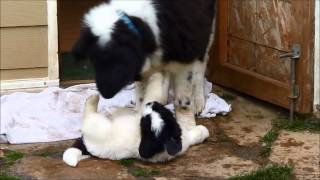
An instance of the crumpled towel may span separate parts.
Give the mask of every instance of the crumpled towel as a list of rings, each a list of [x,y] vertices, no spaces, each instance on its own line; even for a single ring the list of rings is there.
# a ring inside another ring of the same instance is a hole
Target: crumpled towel
[[[28,143],[51,142],[78,138],[81,136],[80,129],[82,122],[82,117],[85,100],[90,96],[98,93],[95,84],[83,84],[63,89],[55,87],[51,87],[46,89],[40,93],[24,93],[20,92],[7,95],[1,96],[1,105],[0,134],[5,135],[9,143],[14,144]],[[100,98],[98,107],[98,111],[107,115],[116,108],[123,107],[133,108],[135,105],[135,85],[133,84],[126,87],[121,91],[112,99],[106,99]],[[231,105],[227,104],[224,100],[212,93],[210,93],[212,89],[212,84],[206,81],[205,88],[207,102],[204,110],[200,116],[208,118],[217,116],[215,114],[226,114],[231,111]],[[166,106],[173,110],[173,105],[172,103]]]

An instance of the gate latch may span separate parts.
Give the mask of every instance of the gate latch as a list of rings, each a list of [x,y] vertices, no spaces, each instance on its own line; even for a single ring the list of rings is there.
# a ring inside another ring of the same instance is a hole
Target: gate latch
[[[290,120],[292,121],[294,118],[294,114],[296,102],[296,100],[299,96],[299,89],[296,83],[296,61],[300,59],[301,55],[301,45],[299,44],[293,44],[292,47],[292,52],[285,53],[280,55],[280,58],[290,58],[291,62],[290,61],[291,66],[290,71],[290,82],[291,92],[289,96],[290,100]]]
[[[280,55],[280,58],[291,58],[293,60],[298,60],[301,56],[301,45],[299,44],[293,44],[292,47],[292,52],[285,53]]]

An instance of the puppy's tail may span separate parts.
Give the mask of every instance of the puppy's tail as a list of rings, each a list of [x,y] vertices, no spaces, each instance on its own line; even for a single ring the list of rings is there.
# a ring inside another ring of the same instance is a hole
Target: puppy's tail
[[[92,95],[94,96],[90,96],[87,100],[85,105],[84,114],[84,118],[86,119],[91,115],[89,114],[93,114],[97,113],[97,109],[99,100],[99,95]]]

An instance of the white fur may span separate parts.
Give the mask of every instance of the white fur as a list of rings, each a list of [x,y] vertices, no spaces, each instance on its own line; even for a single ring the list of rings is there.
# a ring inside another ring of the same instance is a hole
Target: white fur
[[[75,165],[77,165],[79,161],[89,158],[91,156],[83,155],[82,156],[82,152],[79,149],[75,148],[70,148],[66,150],[63,155],[63,161],[70,166],[75,167],[77,166]]]
[[[86,14],[84,18],[84,22],[91,30],[93,34],[99,37],[99,43],[102,47],[103,46],[109,41],[110,41],[113,30],[115,23],[119,20],[119,16],[114,8],[106,3],[104,3],[92,9]]]
[[[164,125],[163,119],[161,119],[161,117],[158,113],[153,111],[152,108],[152,104],[148,105],[147,105],[143,112],[143,116],[150,115],[151,117],[151,131],[153,131],[157,137],[158,137],[161,132]]]
[[[164,125],[164,123],[159,114],[155,112],[152,112],[151,115],[151,129],[155,134],[158,137],[162,130]]]
[[[139,147],[141,139],[140,128],[140,121],[142,113],[144,111],[145,114],[152,114],[154,113],[151,108],[147,106],[144,110],[140,111],[136,111],[129,109],[119,109],[112,114],[112,117],[108,118],[96,112],[96,109],[98,101],[98,97],[91,97],[86,104],[83,126],[82,130],[83,134],[83,141],[88,151],[93,155],[102,158],[117,160],[131,158],[136,158],[151,162],[160,162],[172,159],[175,156],[171,156],[165,151],[160,153],[149,159],[144,159],[139,156]],[[189,146],[203,142],[209,135],[208,130],[203,126],[196,126],[193,114],[186,114],[179,112],[175,115],[178,117],[177,121],[182,131],[182,150],[177,155],[183,154],[189,147]],[[79,152],[73,149],[73,157],[64,159],[67,164],[74,166],[79,160]],[[159,73],[157,73],[151,77],[150,86],[163,82],[164,82],[164,77]],[[162,120],[159,120],[160,116],[155,116],[151,115],[152,119],[156,119],[152,123],[155,130],[160,129]],[[154,94],[154,90],[150,88],[148,83],[146,88],[151,91],[146,91],[146,95],[150,97],[151,102],[163,99],[163,97],[159,97],[156,92],[155,99],[151,99],[150,94]],[[70,157],[70,151],[69,149],[64,153],[64,157]],[[161,94],[166,94],[160,91],[155,91]]]
[[[127,15],[138,17],[147,23],[153,32],[155,36],[157,42],[159,45],[159,37],[160,31],[157,22],[156,10],[154,6],[150,0],[141,0],[137,1],[127,0],[128,1],[122,0],[114,0],[109,3],[104,3],[92,9],[85,15],[84,19],[84,23],[91,29],[93,34],[99,37],[99,43],[102,47],[111,40],[111,35],[114,29],[114,24],[120,19],[116,11],[120,10],[124,11]]]

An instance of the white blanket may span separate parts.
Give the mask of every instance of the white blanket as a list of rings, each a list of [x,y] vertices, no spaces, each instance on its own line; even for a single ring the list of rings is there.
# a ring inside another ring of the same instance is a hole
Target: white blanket
[[[1,97],[1,105],[0,134],[5,135],[9,143],[13,144],[30,143],[49,142],[65,140],[78,138],[81,136],[80,129],[82,122],[82,116],[85,100],[90,96],[98,93],[95,84],[83,84],[64,89],[53,87],[48,88],[40,93],[14,93],[10,95],[5,95]],[[107,114],[111,112],[113,108],[124,107],[133,108],[135,103],[135,85],[129,85],[120,92],[112,99],[100,99],[98,108],[100,112]],[[207,102],[204,110],[200,116],[203,117],[215,117],[218,113],[225,114],[231,111],[231,105],[227,104],[224,100],[212,93],[210,93],[212,89],[212,84],[207,82],[205,87],[205,91],[207,96]],[[166,107],[173,109],[173,105],[170,104]]]

